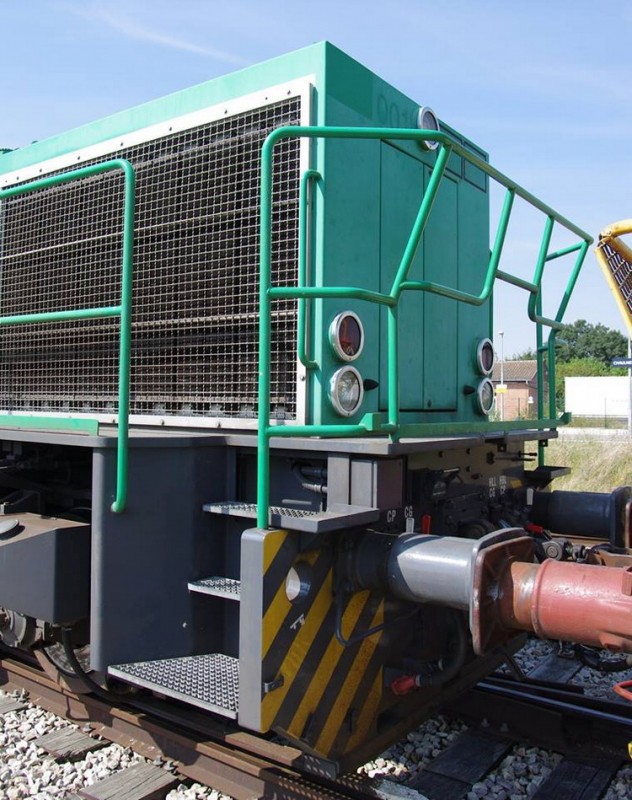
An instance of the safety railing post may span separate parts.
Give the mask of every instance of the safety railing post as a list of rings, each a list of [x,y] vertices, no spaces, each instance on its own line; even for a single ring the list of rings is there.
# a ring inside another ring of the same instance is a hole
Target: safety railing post
[[[119,392],[117,458],[117,480],[116,497],[110,508],[115,513],[120,513],[125,509],[127,502],[129,451],[130,372],[131,368],[131,332],[133,273],[135,201],[135,172],[129,161],[121,161],[125,177],[124,203],[123,246],[123,257],[121,283],[121,302],[119,354]]]
[[[268,527],[270,498],[269,485],[269,435],[270,413],[270,365],[271,313],[269,291],[271,287],[271,239],[272,217],[272,177],[273,149],[276,139],[274,131],[265,141],[262,149],[261,172],[260,226],[259,349],[258,400],[257,508],[257,527],[262,528]]]
[[[387,309],[388,317],[388,421],[390,425],[398,427],[399,423],[399,360],[398,337],[398,321],[397,306],[392,306]]]
[[[549,334],[548,343],[548,365],[549,387],[549,413],[551,418],[555,418],[557,409],[556,408],[556,367],[555,348],[557,331],[553,329]]]
[[[543,274],[553,229],[554,219],[552,216],[548,215],[546,219],[535,270],[533,283],[537,286],[537,294],[531,294],[528,303],[529,316],[534,322],[537,314],[536,308],[538,299],[540,295],[541,286]]]
[[[299,243],[298,266],[298,283],[299,289],[307,285],[308,237],[309,222],[308,217],[309,191],[316,181],[321,179],[320,172],[309,168],[302,175],[300,184],[299,203]],[[306,369],[318,369],[318,363],[310,358],[307,352],[306,323],[306,298],[299,298],[297,302],[297,354],[300,361]]]
[[[542,323],[536,322],[536,347],[537,369],[537,390],[538,418],[544,415],[544,353],[548,351],[544,344],[543,328]],[[539,440],[538,445],[538,465],[543,467],[545,462],[544,453],[545,443]],[[538,316],[541,316],[542,310],[542,299],[539,290],[536,295],[536,307]]]

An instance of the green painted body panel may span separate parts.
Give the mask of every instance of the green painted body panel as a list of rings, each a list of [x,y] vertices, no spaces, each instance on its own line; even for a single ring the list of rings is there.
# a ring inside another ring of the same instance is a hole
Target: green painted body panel
[[[34,416],[19,414],[1,414],[0,419],[0,428],[15,429],[26,429],[47,430],[80,433],[91,435],[97,435],[99,430],[99,422],[95,419],[83,418]]]
[[[422,148],[418,142],[326,139],[318,142],[316,167],[323,177],[314,224],[313,270],[318,284],[355,286],[389,293],[437,155]],[[480,420],[470,396],[465,396],[457,387],[476,381],[470,350],[479,339],[489,335],[489,308],[465,308],[453,300],[421,292],[406,292],[400,301],[399,322],[400,405],[403,422],[447,422],[466,419]],[[387,310],[372,304],[341,299],[313,300],[312,350],[322,370],[310,374],[310,405],[313,423],[359,422],[363,414],[386,410],[388,393]],[[411,280],[433,280],[458,289],[462,284],[475,285],[480,293],[488,263],[489,241],[489,208],[486,176],[474,167],[464,179],[465,159],[451,153],[447,170],[409,276]],[[318,90],[325,115],[313,123],[331,126],[415,127],[419,104],[331,46],[327,51],[324,86]],[[329,378],[341,364],[332,352],[326,334],[335,315],[346,308],[355,311],[365,324],[366,342],[362,355],[354,362],[362,376],[379,382],[378,388],[366,393],[361,409],[351,420],[341,420],[326,397]],[[447,127],[443,127],[454,139],[486,160],[485,154]],[[467,354],[463,354],[461,338],[468,340]]]
[[[458,344],[457,340],[458,322],[461,306],[451,299],[420,293],[424,303],[423,328],[423,382],[421,400],[421,408],[426,411],[456,410],[459,399],[457,389],[458,371]],[[460,201],[457,182],[447,175],[441,184],[434,207],[432,219],[424,238],[424,279],[443,283],[457,287],[460,263],[458,249],[460,215],[459,210]],[[406,341],[405,330],[403,336]]]
[[[408,239],[418,205],[425,189],[425,169],[424,164],[385,142],[381,147],[381,216],[379,228],[380,232],[380,290],[385,293],[390,292],[399,264],[398,255],[402,253]],[[400,374],[408,376],[400,389],[400,404],[402,409],[420,408],[423,380],[423,293],[411,292],[401,298],[399,314],[399,329],[404,340],[401,344],[399,356]],[[380,326],[378,344],[380,355],[379,374],[380,378],[379,395],[379,410],[386,410],[388,401],[388,385],[383,376],[387,375],[388,352],[385,345],[387,337],[387,312],[383,308],[380,315]],[[418,280],[423,279],[423,261],[422,252],[418,252],[412,264],[410,278]]]

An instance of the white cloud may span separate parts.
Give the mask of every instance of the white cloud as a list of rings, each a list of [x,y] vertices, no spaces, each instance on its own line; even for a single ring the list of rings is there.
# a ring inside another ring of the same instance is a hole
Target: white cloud
[[[152,29],[143,23],[137,22],[119,10],[114,10],[105,7],[102,3],[97,2],[87,5],[63,4],[63,8],[78,16],[91,21],[105,24],[128,38],[143,41],[209,58],[229,64],[242,66],[250,62],[237,54],[212,47],[199,45],[193,42]]]

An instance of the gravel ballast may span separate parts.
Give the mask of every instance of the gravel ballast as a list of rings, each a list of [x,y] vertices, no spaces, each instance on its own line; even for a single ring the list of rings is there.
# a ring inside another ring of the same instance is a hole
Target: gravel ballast
[[[25,709],[0,715],[0,800],[19,800],[26,797],[35,800],[63,799],[70,796],[106,777],[136,764],[149,763],[139,755],[116,744],[110,744],[98,750],[88,753],[84,759],[76,762],[57,762],[42,749],[36,746],[35,741],[45,734],[70,727],[77,729],[67,721],[28,703]],[[181,783],[167,794],[168,800],[231,800],[226,796],[215,790],[196,784]],[[17,693],[0,692],[1,697],[25,697]]]
[[[39,737],[54,731],[76,726],[28,703],[24,709],[0,715],[0,800],[66,798],[78,793],[81,789],[121,770],[147,761],[140,756],[116,744],[111,744],[88,754],[80,761],[58,763],[34,743]],[[467,728],[462,721],[436,715],[379,756],[358,769],[358,773],[374,778],[381,777],[402,784],[415,777]],[[531,797],[561,759],[562,755],[534,747],[516,745],[493,771],[483,780],[472,787],[466,799],[490,798],[497,800]],[[572,681],[583,686],[587,693],[612,699],[617,697],[612,691],[612,685],[621,680],[632,679],[632,669],[619,673],[601,673],[584,666]],[[521,669],[528,673],[558,651],[558,644],[532,639],[515,657]],[[231,800],[227,796],[201,785],[183,782],[167,794],[168,800]],[[619,772],[604,796],[605,800],[632,797],[632,766],[625,766]],[[18,693],[0,693],[1,697],[26,698]]]
[[[467,728],[461,721],[438,716],[427,721],[403,740],[387,750],[381,756],[361,767],[358,771],[371,777],[383,777],[407,783]],[[467,796],[467,800],[490,798],[494,800],[510,800],[532,796],[562,758],[560,754],[534,747],[516,745],[497,767],[481,782],[474,785]],[[581,685],[587,695],[628,703],[613,692],[612,685],[620,681],[632,680],[632,668],[619,673],[602,673],[588,667],[582,667],[570,682]],[[531,638],[514,657],[519,668],[527,675],[561,650],[559,643]],[[625,766],[620,769],[605,795],[603,800],[615,800],[632,797],[632,766]]]

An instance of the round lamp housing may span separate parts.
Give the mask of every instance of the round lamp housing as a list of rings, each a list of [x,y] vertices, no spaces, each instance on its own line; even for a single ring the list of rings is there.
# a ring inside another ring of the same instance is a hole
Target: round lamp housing
[[[362,378],[358,370],[351,366],[345,366],[337,370],[331,377],[329,387],[329,398],[336,413],[345,417],[351,417],[357,412],[363,401],[364,391]]]
[[[364,328],[359,318],[353,311],[345,311],[338,314],[333,320],[329,329],[329,340],[332,348],[339,359],[343,361],[349,362],[358,358],[364,348]]]
[[[488,378],[484,378],[478,385],[476,391],[476,397],[477,409],[482,415],[489,416],[493,409],[495,400],[495,390],[492,381]]]
[[[428,106],[424,106],[419,109],[417,117],[417,128],[424,130],[431,130],[439,132],[440,128],[438,117],[432,109]],[[434,141],[422,140],[420,143],[423,149],[431,151],[436,149],[440,142]]]

